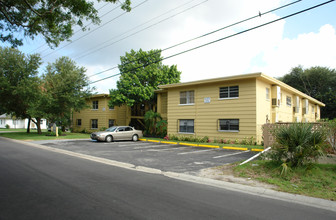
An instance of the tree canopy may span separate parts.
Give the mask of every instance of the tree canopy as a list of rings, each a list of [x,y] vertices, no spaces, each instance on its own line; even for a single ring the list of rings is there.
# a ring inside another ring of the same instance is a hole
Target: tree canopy
[[[87,106],[85,99],[91,96],[91,89],[89,86],[89,81],[85,73],[86,71],[84,67],[78,67],[74,61],[67,57],[61,57],[53,63],[49,63],[46,69],[46,73],[42,77],[44,95],[42,100],[41,107],[47,115],[47,118],[52,122],[58,122],[59,125],[66,126],[70,126],[70,115],[72,110],[79,111]]]
[[[67,57],[61,57],[53,63],[48,64],[44,74],[38,77],[38,69],[41,63],[41,58],[37,55],[26,55],[22,53],[17,49],[0,47],[0,98],[1,102],[0,109],[1,114],[6,113],[19,118],[30,118],[37,125],[38,133],[41,133],[40,124],[40,119],[45,118],[52,122],[58,122],[58,125],[66,126],[70,125],[71,111],[73,110],[78,111],[86,107],[85,99],[91,95],[91,89],[89,86],[89,81],[85,73],[85,68],[76,66],[76,63]]]
[[[280,78],[280,80],[289,85],[310,96],[326,104],[326,106],[321,109],[321,118],[327,118],[331,119],[336,118],[336,70],[318,66],[309,68],[310,69],[304,69],[300,66],[291,69],[290,73]]]
[[[41,59],[38,54],[32,55],[26,55],[16,49],[10,48],[4,48],[0,47],[0,101],[1,99],[0,112],[1,114],[5,113],[24,118],[28,116],[27,110],[36,99],[36,92],[38,91],[39,87],[38,68],[41,63]]]
[[[8,42],[14,47],[22,45],[22,39],[16,38],[15,33],[23,33],[24,36],[32,39],[40,34],[44,37],[49,46],[58,46],[61,41],[68,40],[73,34],[74,25],[78,25],[83,30],[85,30],[84,21],[90,21],[95,24],[99,24],[100,21],[97,9],[95,9],[93,2],[88,0],[0,0],[0,40],[3,42]],[[132,10],[130,9],[131,0],[124,0],[121,4],[121,9],[128,11]],[[115,0],[98,0],[98,2],[104,1],[105,2],[118,3],[121,1]]]
[[[154,91],[158,89],[158,85],[176,83],[180,81],[180,76],[181,72],[177,70],[177,65],[168,66],[162,64],[161,50],[156,50],[144,51],[140,49],[139,51],[132,50],[128,53],[126,52],[125,56],[120,57],[121,63],[118,67],[121,73],[120,79],[117,82],[117,89],[111,89],[110,92],[111,99],[110,106],[119,106],[126,103],[129,107],[139,103],[154,103]]]

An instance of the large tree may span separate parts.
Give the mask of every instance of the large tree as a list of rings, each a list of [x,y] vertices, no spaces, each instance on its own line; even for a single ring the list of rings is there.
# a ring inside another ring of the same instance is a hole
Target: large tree
[[[0,40],[3,42],[9,42],[14,47],[22,45],[22,39],[17,38],[18,35],[28,37],[32,39],[38,35],[42,35],[50,46],[57,46],[61,42],[70,38],[73,34],[74,26],[78,25],[83,30],[85,30],[84,20],[90,21],[95,24],[99,24],[100,20],[98,16],[98,11],[95,9],[93,1],[85,0],[0,0]],[[122,10],[130,11],[131,0],[124,0],[121,4]],[[98,2],[104,1],[105,2],[120,3],[120,0],[98,0]]]
[[[47,118],[52,122],[55,122],[62,126],[63,128],[70,125],[71,115],[71,111],[79,111],[86,107],[86,98],[90,97],[92,89],[88,87],[89,83],[88,77],[85,74],[86,71],[84,67],[77,66],[76,63],[67,57],[61,57],[53,63],[49,63],[46,69],[46,73],[42,76],[43,86],[43,97],[40,102],[40,108],[47,114]]]
[[[31,106],[39,99],[40,81],[38,74],[38,69],[41,62],[39,55],[26,55],[16,49],[10,48],[4,48],[0,47],[0,98],[1,102],[0,109],[0,114],[6,113],[19,118],[31,118],[28,111]],[[29,133],[29,125],[27,130]]]
[[[310,69],[304,69],[300,66],[292,68],[289,74],[287,74],[279,79],[287,84],[316,99],[326,104],[326,106],[321,109],[321,117],[331,119],[336,118],[336,70],[324,67],[319,67],[319,66],[308,68]]]
[[[121,74],[120,78],[117,82],[117,89],[111,89],[110,92],[111,99],[110,106],[119,106],[126,103],[128,106],[132,106],[136,104],[143,103],[153,104],[155,102],[154,91],[158,89],[158,85],[176,83],[180,81],[180,76],[181,72],[177,70],[176,65],[168,66],[162,64],[161,50],[156,50],[144,51],[140,49],[138,52],[133,50],[120,57],[121,63],[118,67]]]

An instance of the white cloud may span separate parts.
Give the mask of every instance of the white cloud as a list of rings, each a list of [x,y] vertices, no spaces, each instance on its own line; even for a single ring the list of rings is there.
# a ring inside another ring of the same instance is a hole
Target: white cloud
[[[74,36],[73,40],[87,34],[87,36],[61,49],[44,59],[45,63],[54,61],[58,57],[66,55],[75,60],[78,65],[86,67],[88,76],[118,65],[121,56],[132,49],[137,50],[163,49],[176,44],[250,17],[258,15],[259,11],[262,13],[288,3],[288,0],[257,0],[253,1],[247,0],[228,1],[218,0],[191,0],[149,0],[134,10],[114,20],[113,19],[124,12],[119,9],[111,12],[103,18],[102,24],[109,23],[91,34],[79,33]],[[317,65],[335,68],[335,56],[336,47],[335,24],[329,25],[324,21],[319,23],[322,28],[318,31],[308,33],[315,29],[310,29],[309,22],[305,23],[308,29],[294,38],[284,38],[286,27],[286,21],[282,20],[273,24],[239,35],[163,61],[167,65],[176,65],[182,73],[182,81],[187,81],[255,72],[263,72],[274,77],[284,75],[293,67],[300,65],[307,67]],[[277,14],[271,13],[257,18],[184,45],[162,52],[164,57],[210,42],[278,18]],[[109,89],[115,88],[117,77],[115,77],[93,84],[99,93],[108,93]],[[110,40],[105,46],[149,25],[153,26],[136,34],[104,48],[81,59],[76,59],[90,50],[100,48],[103,42]],[[182,7],[131,31],[126,34],[124,33],[184,3],[188,3]],[[89,78],[92,82],[118,73],[118,69]],[[191,6],[195,7],[155,25],[158,21],[185,10]],[[102,9],[102,15],[116,6],[112,4]],[[132,0],[133,7],[144,0]],[[318,20],[324,17],[316,14],[311,19]],[[27,46],[27,51],[32,51],[32,41]],[[299,8],[310,1],[302,1]],[[51,50],[47,50],[42,55],[48,54]],[[291,18],[291,23],[295,23],[295,18]],[[42,42],[37,42],[37,48]],[[316,1],[310,0],[311,5]],[[98,27],[92,26],[91,30]]]
[[[281,76],[289,72],[291,68],[300,65],[302,65],[305,69],[313,66],[324,66],[332,68],[336,68],[336,62],[335,64],[336,56],[335,52],[336,50],[336,32],[334,27],[328,24],[326,24],[320,28],[319,33],[306,33],[298,35],[298,37],[293,39],[283,39],[277,44],[275,44],[267,50],[263,51],[263,58],[264,66],[255,66],[250,69],[261,69],[265,72],[273,74],[276,76]]]

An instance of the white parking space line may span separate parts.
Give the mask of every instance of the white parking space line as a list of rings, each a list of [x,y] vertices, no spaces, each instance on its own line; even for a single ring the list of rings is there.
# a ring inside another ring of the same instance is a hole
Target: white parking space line
[[[143,146],[135,147],[132,149],[145,149],[152,148],[161,147],[165,145],[160,144],[162,145],[157,145]]]
[[[216,149],[209,149],[207,150],[201,150],[188,152],[178,153],[180,155],[189,154],[194,153],[198,153],[210,151],[214,151]]]
[[[246,150],[248,151],[244,151],[230,154],[222,155],[213,157],[214,159],[226,157],[235,155],[242,154],[248,152],[250,152],[250,150]]]
[[[168,151],[173,149],[177,149],[188,148],[190,147],[171,147],[173,148],[159,149],[150,149],[146,151],[153,151],[157,152],[164,151]]]
[[[130,147],[137,146],[149,145],[145,143],[144,144],[130,143],[129,144],[125,145],[127,144],[122,145],[118,145],[118,147],[127,147],[132,146]]]

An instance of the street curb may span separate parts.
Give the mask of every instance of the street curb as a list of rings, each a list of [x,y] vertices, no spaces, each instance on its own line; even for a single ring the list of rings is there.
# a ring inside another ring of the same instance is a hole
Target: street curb
[[[264,197],[283,201],[290,202],[328,210],[335,212],[336,210],[336,202],[323,199],[299,195],[276,191],[274,190],[251,186],[228,182],[212,179],[196,176],[181,173],[167,172],[163,172],[162,174],[168,177],[185,181],[208,185],[242,193],[245,193]]]
[[[275,199],[309,206],[319,208],[336,212],[336,202],[323,199],[299,195],[292,194],[259,187],[250,186],[234,183],[217,180],[181,173],[177,173],[168,171],[164,171],[157,169],[148,167],[138,166],[131,164],[98,157],[88,155],[60,149],[23,141],[0,137],[0,139],[5,139],[14,142],[33,147],[37,148],[67,155],[100,163],[113,166],[135,171],[161,175],[165,176],[169,178],[177,179],[182,181],[193,182],[198,184],[202,184],[214,187],[217,187],[232,191],[260,196],[272,199]]]
[[[201,147],[211,148],[222,149],[236,150],[240,150],[244,151],[248,150],[260,152],[264,150],[265,149],[255,149],[257,148],[250,149],[241,147],[225,146],[222,147],[214,145],[199,144],[195,144],[182,142],[176,142],[164,141],[156,140],[144,139],[142,138],[138,140],[140,141],[149,142],[159,143],[172,144],[176,145],[177,144],[186,146]]]

